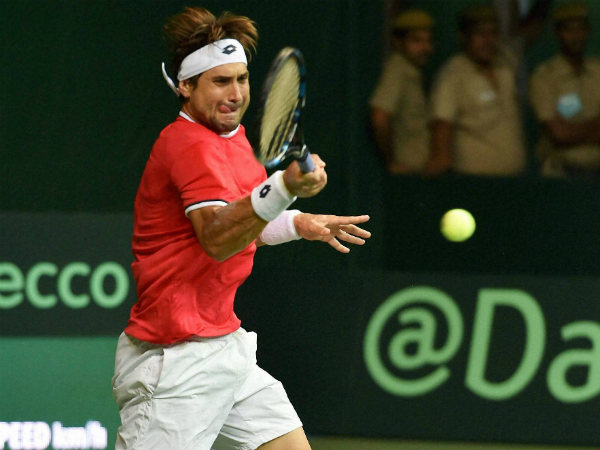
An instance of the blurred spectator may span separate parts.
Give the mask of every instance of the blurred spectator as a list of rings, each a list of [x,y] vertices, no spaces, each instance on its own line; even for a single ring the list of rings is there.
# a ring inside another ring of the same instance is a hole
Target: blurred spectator
[[[386,62],[375,90],[370,100],[371,112],[371,124],[378,149],[385,162],[388,171],[393,174],[417,173],[422,171],[428,158],[429,148],[429,133],[427,127],[427,109],[423,83],[422,69],[430,59],[433,51],[432,29],[433,21],[430,15],[423,10],[411,9],[398,14],[393,24],[393,52]]]
[[[427,164],[426,173],[433,176],[442,174],[450,170],[458,173],[481,175],[516,175],[522,173],[526,165],[526,155],[515,81],[515,72],[518,62],[517,56],[500,43],[498,15],[493,5],[478,4],[466,7],[459,16],[460,43],[463,51],[454,56],[442,67],[435,81],[431,101],[431,157]]]
[[[527,102],[527,95],[530,71],[525,56],[526,50],[537,40],[544,30],[552,0],[493,0],[499,16],[500,34],[504,44],[508,46],[517,57],[520,65],[517,70],[517,88],[523,102]]]
[[[542,129],[537,151],[541,166],[541,173],[547,176],[571,176],[600,175],[600,59],[585,56],[585,52],[590,36],[590,20],[587,6],[580,2],[570,2],[561,5],[555,9],[553,16],[555,33],[559,43],[559,52],[549,60],[540,64],[531,77],[530,90],[530,100]]]

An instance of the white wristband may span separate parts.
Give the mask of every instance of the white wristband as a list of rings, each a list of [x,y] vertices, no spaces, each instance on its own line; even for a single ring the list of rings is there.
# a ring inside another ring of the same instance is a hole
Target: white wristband
[[[286,210],[280,214],[277,218],[267,224],[260,235],[260,239],[267,245],[275,245],[295,240],[301,239],[296,230],[294,224],[294,217],[302,212],[298,210]]]
[[[280,215],[290,205],[295,201],[297,197],[291,195],[284,184],[283,175],[283,171],[277,171],[258,186],[254,188],[251,194],[251,202],[254,210],[259,217],[264,220],[270,222]]]

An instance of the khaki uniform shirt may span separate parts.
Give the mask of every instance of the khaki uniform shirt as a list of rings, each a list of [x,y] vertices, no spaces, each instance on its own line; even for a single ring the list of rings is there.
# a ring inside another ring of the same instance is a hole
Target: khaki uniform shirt
[[[403,56],[395,52],[386,62],[381,76],[369,103],[372,107],[377,107],[391,114],[393,118],[393,155],[394,161],[405,164],[416,170],[422,169],[427,161],[429,152],[429,135],[427,119],[427,107],[422,82],[422,73]]]
[[[578,75],[573,68],[562,55],[557,55],[549,60],[539,65],[533,73],[530,82],[530,100],[536,115],[540,122],[548,121],[560,116],[564,119],[575,123],[589,120],[600,115],[600,60],[593,58],[587,58],[584,63],[583,72]],[[538,143],[537,153],[542,163],[542,173],[549,175],[561,174],[563,168],[600,170],[600,145],[583,145],[557,148],[546,135],[542,134]]]
[[[431,101],[431,115],[433,120],[442,120],[452,123],[454,136],[453,143],[452,167],[456,172],[472,174],[491,175],[515,175],[523,171],[526,165],[526,156],[520,111],[515,83],[515,63],[505,58],[499,58],[494,67],[494,72],[499,85],[497,90],[464,53],[460,53],[451,58],[442,68],[434,84]]]

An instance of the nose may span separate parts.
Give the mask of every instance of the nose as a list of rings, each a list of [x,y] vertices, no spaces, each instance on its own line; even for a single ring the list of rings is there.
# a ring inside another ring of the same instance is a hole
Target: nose
[[[231,88],[229,94],[229,100],[232,102],[237,103],[243,100],[242,88],[241,87],[240,83],[234,81],[231,85]]]

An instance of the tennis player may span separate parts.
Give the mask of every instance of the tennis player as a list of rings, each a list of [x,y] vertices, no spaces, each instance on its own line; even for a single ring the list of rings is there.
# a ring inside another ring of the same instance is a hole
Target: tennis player
[[[256,364],[256,335],[241,328],[233,307],[236,290],[250,273],[256,248],[301,239],[324,241],[343,254],[350,250],[341,242],[362,245],[371,234],[356,225],[368,221],[368,216],[343,217],[332,215],[315,215],[287,209],[297,198],[317,195],[328,182],[324,162],[313,153],[315,172],[303,174],[295,162],[267,178],[265,170],[256,160],[240,123],[250,101],[247,60],[256,47],[257,31],[251,19],[226,13],[217,18],[204,8],[187,8],[167,22],[164,30],[173,51],[173,73],[177,73],[177,84],[162,72],[182,101],[178,118],[161,132],[152,149],[143,174],[135,202],[132,248],[135,258],[132,268],[137,287],[138,300],[131,310],[130,320],[117,345],[113,391],[123,421],[118,432],[115,450],[154,450],[263,449],[299,450],[310,449],[300,421],[281,384]]]

